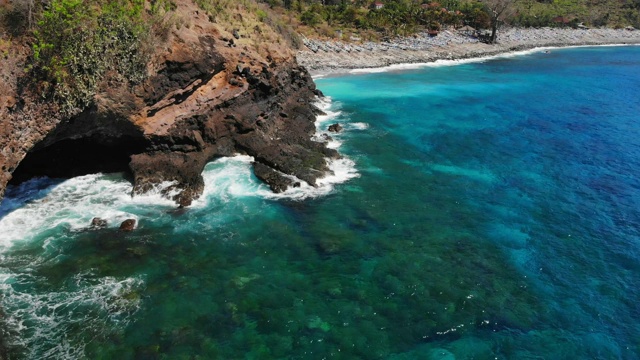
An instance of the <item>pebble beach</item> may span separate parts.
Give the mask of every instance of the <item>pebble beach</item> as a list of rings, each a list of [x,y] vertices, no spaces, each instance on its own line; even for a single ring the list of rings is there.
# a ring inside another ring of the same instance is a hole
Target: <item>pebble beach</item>
[[[630,28],[620,29],[526,28],[506,28],[498,31],[497,43],[491,45],[481,42],[472,34],[450,30],[441,31],[437,36],[429,36],[426,32],[407,37],[379,43],[368,42],[325,41],[304,39],[304,46],[297,54],[297,60],[315,76],[347,72],[353,69],[378,68],[396,64],[405,64],[426,63],[438,60],[454,60],[489,56],[518,51],[547,47],[559,47],[589,45],[640,44],[640,30]]]

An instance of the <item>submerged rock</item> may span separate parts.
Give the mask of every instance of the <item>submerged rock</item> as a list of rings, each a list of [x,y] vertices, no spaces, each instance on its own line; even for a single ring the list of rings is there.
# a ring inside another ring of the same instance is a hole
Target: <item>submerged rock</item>
[[[316,316],[314,316],[309,320],[307,324],[307,328],[312,329],[318,329],[324,332],[328,332],[331,328],[331,327],[327,322],[323,321],[320,317]]]
[[[143,246],[133,246],[135,247],[130,247],[126,249],[127,254],[134,257],[139,258],[140,258],[148,254],[149,250],[147,247]]]

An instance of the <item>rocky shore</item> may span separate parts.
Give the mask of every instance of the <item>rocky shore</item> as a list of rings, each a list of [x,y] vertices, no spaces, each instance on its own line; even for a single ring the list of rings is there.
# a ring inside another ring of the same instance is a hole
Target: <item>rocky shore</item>
[[[430,36],[426,33],[421,33],[411,37],[401,38],[382,43],[362,42],[323,41],[304,39],[305,47],[297,53],[298,63],[305,67],[314,75],[347,72],[352,69],[378,68],[396,64],[428,63],[438,60],[449,60],[481,57],[542,47],[559,47],[585,45],[628,44],[640,44],[640,30],[630,29],[589,29],[551,28],[529,29],[507,28],[499,30],[496,44],[491,45],[483,43],[473,34],[451,30],[443,30],[436,36]]]

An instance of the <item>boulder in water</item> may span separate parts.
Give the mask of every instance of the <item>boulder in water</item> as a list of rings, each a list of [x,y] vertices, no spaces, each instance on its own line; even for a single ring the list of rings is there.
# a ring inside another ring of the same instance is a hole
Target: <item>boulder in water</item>
[[[331,136],[325,133],[323,133],[322,135],[321,133],[321,138],[325,141],[331,141],[333,140]]]
[[[337,133],[341,131],[343,129],[341,125],[338,123],[336,123],[329,126],[328,131]]]
[[[106,228],[108,223],[107,224],[107,220],[98,217],[94,217],[91,222],[90,228],[93,229],[99,229]]]
[[[119,230],[124,231],[128,231],[126,232],[132,231],[135,229],[136,225],[137,224],[135,219],[127,219],[120,224]]]

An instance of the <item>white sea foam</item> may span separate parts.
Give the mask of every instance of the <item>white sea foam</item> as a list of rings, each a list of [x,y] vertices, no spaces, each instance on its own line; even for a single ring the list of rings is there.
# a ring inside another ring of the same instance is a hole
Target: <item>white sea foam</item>
[[[314,140],[320,142],[327,142],[326,147],[333,149],[339,148],[343,143],[336,138],[340,137],[334,133],[328,134],[328,126],[336,122],[343,114],[341,110],[329,110],[340,105],[332,104],[331,97],[326,97],[324,98],[317,98],[315,105],[322,110],[326,114],[317,116],[315,124],[316,128],[316,132],[312,138]],[[331,135],[332,140],[327,141],[322,135]]]
[[[323,97],[316,97],[315,100],[314,105],[315,105],[319,108],[324,111],[329,109],[332,105],[332,98],[329,96],[325,96]]]
[[[334,137],[334,139],[330,141],[327,143],[327,147],[333,149],[338,149],[342,144],[342,142],[337,140],[336,141]]]
[[[364,68],[353,69],[349,70],[349,74],[361,74],[378,73],[398,71],[412,70],[430,67],[438,67],[453,66],[471,63],[480,63],[496,59],[505,58],[509,58],[528,55],[549,50],[575,48],[592,47],[596,46],[600,47],[623,46],[630,46],[627,44],[606,44],[602,45],[583,45],[536,47],[531,49],[509,52],[492,55],[475,57],[463,59],[439,59],[431,62],[407,63],[394,64],[382,67]],[[640,46],[640,44],[633,44],[633,46]]]
[[[299,199],[303,199],[309,197],[315,197],[325,195],[333,191],[334,185],[342,183],[359,176],[357,169],[353,160],[344,157],[340,159],[326,159],[329,168],[332,173],[325,177],[317,180],[316,183],[317,187],[308,186],[301,186],[298,188],[290,188],[282,194],[277,194]],[[340,108],[340,104],[334,103],[329,96],[322,98],[318,98],[316,105],[328,115],[322,116],[318,116],[316,122],[316,138],[325,132],[326,124],[340,118],[343,114]],[[338,149],[343,143],[340,139],[344,133],[332,133],[332,139],[327,144],[327,148]],[[343,128],[347,131],[353,129],[363,130],[369,127],[367,123],[351,123],[342,121]]]
[[[340,159],[334,159],[328,160],[328,166],[332,173],[326,177],[318,179],[317,183],[320,187],[325,186],[329,186],[342,183],[359,176],[359,174],[355,166],[356,165],[354,161],[345,157]]]
[[[202,208],[208,206],[212,201],[227,202],[233,199],[251,196],[255,195],[261,184],[256,179],[251,170],[251,164],[255,161],[253,157],[245,155],[237,155],[218,159],[206,165],[202,175],[205,184],[202,196],[193,202],[192,207],[197,208]]]
[[[28,292],[20,291],[20,284],[33,284],[47,281],[28,274],[15,275],[5,273],[0,275],[0,288],[3,294],[3,310],[8,315],[5,319],[10,331],[16,335],[11,338],[12,344],[23,348],[27,354],[26,358],[69,359],[85,358],[84,351],[86,344],[97,338],[102,338],[124,329],[140,306],[140,296],[131,295],[143,288],[144,283],[142,279],[133,277],[121,279],[110,277],[97,277],[88,272],[79,274],[59,291],[49,292],[39,292],[33,289]],[[71,332],[77,332],[82,328],[82,335],[69,336]]]
[[[350,74],[357,74],[378,73],[398,71],[412,70],[430,67],[440,67],[453,66],[471,63],[477,63],[501,57],[509,57],[511,53],[503,54],[498,55],[463,59],[456,59],[450,60],[440,59],[435,61],[418,63],[395,64],[382,67],[355,69],[350,70]]]
[[[282,193],[273,193],[267,185],[259,181],[252,173],[251,164],[254,160],[251,156],[238,155],[237,156],[219,159],[207,165],[203,174],[205,182],[205,188],[203,194],[192,206],[198,208],[209,206],[215,201],[224,203],[236,198],[245,197],[259,197],[267,199],[283,199],[302,200],[326,195],[333,191],[336,184],[342,183],[359,175],[352,160],[346,158],[338,159],[327,159],[327,164],[331,173],[325,177],[318,179],[315,187],[291,175],[281,174],[300,184],[298,187],[290,187]]]
[[[137,207],[149,205],[175,207],[175,203],[161,195],[162,190],[173,184],[168,182],[159,185],[149,193],[131,198],[132,185],[118,175],[91,174],[62,181],[43,178],[29,180],[18,187],[9,189],[5,200],[0,206],[0,247],[6,247],[17,241],[29,241],[39,234],[61,227],[74,231],[86,228],[90,225],[92,218],[97,217],[107,220],[109,227],[118,227],[122,221],[132,218],[138,222],[138,215],[132,211]]]
[[[592,47],[596,45],[577,45],[573,46],[565,46],[559,47],[555,46],[539,47],[526,50],[507,52],[499,54],[486,56],[482,56],[464,59],[459,59],[447,60],[441,59],[429,62],[414,63],[396,64],[380,67],[371,68],[353,69],[348,72],[351,74],[371,74],[387,72],[410,70],[420,69],[430,67],[438,67],[453,66],[474,63],[481,63],[491,60],[508,58],[529,55],[550,50],[587,47]],[[597,45],[598,46],[628,46],[624,44],[608,44],[606,45]]]
[[[133,197],[129,196],[131,189],[122,199],[121,205],[129,204],[150,205],[174,207],[176,206],[176,202],[170,199],[179,194],[184,190],[176,187],[177,181],[165,181],[155,185],[149,190],[142,194],[137,194]]]
[[[37,268],[44,258],[20,257],[20,268],[26,270],[15,274],[4,268],[0,274],[0,290],[3,294],[1,307],[7,315],[4,319],[11,333],[12,344],[23,348],[29,358],[71,359],[84,358],[85,344],[116,329],[123,329],[139,305],[139,298],[127,295],[143,286],[143,281],[138,278],[117,279],[112,277],[98,277],[89,272],[78,274],[58,290],[51,291],[47,279],[33,275],[29,269]],[[73,231],[88,227],[93,217],[100,217],[108,221],[109,226],[116,227],[124,220],[130,218],[139,218],[125,208],[145,201],[152,204],[162,203],[158,194],[150,194],[141,198],[131,199],[131,184],[118,175],[93,174],[74,178],[65,181],[45,178],[32,179],[18,186],[8,187],[5,200],[0,206],[0,249],[4,250],[19,242],[37,241],[45,249],[67,238],[59,230]],[[83,329],[83,336],[69,336],[69,332],[76,331],[79,327]],[[2,255],[1,262],[12,261],[6,255]]]
[[[327,160],[327,164],[331,172],[330,174],[317,180],[315,187],[301,180],[293,178],[301,185],[298,187],[290,187],[285,191],[281,193],[273,193],[267,188],[263,188],[258,191],[259,196],[269,199],[283,199],[302,200],[310,198],[315,198],[327,195],[332,192],[337,184],[340,184],[359,176],[359,174],[355,166],[355,162],[347,158],[333,159]]]
[[[350,129],[361,130],[365,130],[369,128],[369,124],[362,122],[356,122],[354,123],[350,123],[347,128]]]
[[[327,125],[335,121],[335,119],[341,116],[342,112],[339,108],[339,104],[333,104],[330,97],[326,97],[322,98],[317,98],[314,104],[321,110],[326,114],[324,115],[318,115],[315,122],[316,128],[319,133],[326,130]]]

